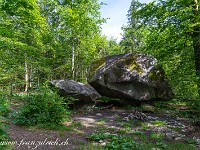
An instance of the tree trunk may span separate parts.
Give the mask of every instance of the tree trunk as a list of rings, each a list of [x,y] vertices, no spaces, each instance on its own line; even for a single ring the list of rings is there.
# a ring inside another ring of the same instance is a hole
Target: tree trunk
[[[32,85],[33,81],[32,83],[33,70],[32,65],[30,65],[29,74],[29,89],[32,89]]]
[[[198,2],[197,0],[193,0],[193,24],[194,24],[192,37],[193,39],[193,45],[194,53],[195,67],[197,78],[198,93],[200,97],[200,78],[199,80],[200,76],[200,30],[199,19],[198,19],[199,17]]]
[[[28,68],[28,64],[26,60],[25,63],[25,90],[23,91],[27,92],[29,87],[29,79]]]
[[[72,39],[72,68],[71,68],[72,69],[72,77],[74,79],[75,78],[75,45],[74,45],[74,40]],[[73,37],[72,37],[73,38]]]
[[[71,67],[72,73],[72,79],[76,80],[75,79],[75,43],[73,30],[71,28],[72,40],[72,69]],[[71,8],[73,9],[74,0],[70,1],[72,2]]]

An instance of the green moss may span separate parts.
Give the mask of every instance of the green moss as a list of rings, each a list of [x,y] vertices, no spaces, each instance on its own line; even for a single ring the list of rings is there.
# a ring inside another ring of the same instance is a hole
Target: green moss
[[[158,79],[155,71],[153,71],[149,73],[149,77],[151,80],[156,81]]]
[[[137,61],[137,55],[129,55],[129,56],[122,58],[116,61],[115,64],[121,64],[121,65],[126,67],[127,68],[131,70],[135,70],[136,71],[140,74],[144,73],[143,72],[143,70],[139,65]]]
[[[130,60],[132,59],[128,60],[130,59],[126,60],[125,64],[126,62],[126,67],[131,70],[135,70],[140,74],[144,73],[143,72],[143,69],[140,67],[136,61],[137,60]]]
[[[163,74],[159,73],[156,73],[156,71],[152,71],[151,73],[150,71],[149,77],[151,80],[156,81],[162,81],[160,82],[164,81],[164,77]]]
[[[101,68],[106,64],[106,62],[105,58],[100,58],[102,59],[96,60],[96,61],[92,63],[92,65],[90,69],[89,79],[91,79],[95,72]]]
[[[137,61],[137,55],[133,54],[128,55],[130,56],[125,56],[115,61],[114,64],[111,64],[112,66],[115,65],[119,66],[119,68],[124,66],[128,69],[137,71],[140,74],[144,73],[143,72],[143,70],[139,65]],[[106,58],[102,58],[94,62],[93,63],[91,66],[90,70],[89,79],[91,79],[95,72],[102,68],[106,63]],[[116,75],[117,75],[121,76],[122,74],[121,70],[115,69]]]
[[[159,66],[155,66],[154,69],[155,70],[152,70],[149,74],[149,78],[154,81],[159,81],[163,82],[165,80],[165,76],[163,71]]]

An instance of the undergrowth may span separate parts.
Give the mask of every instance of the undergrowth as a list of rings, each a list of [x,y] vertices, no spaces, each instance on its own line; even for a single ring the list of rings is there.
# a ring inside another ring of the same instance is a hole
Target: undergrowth
[[[11,149],[12,145],[9,145],[5,142],[9,140],[10,140],[9,136],[5,130],[6,128],[6,123],[5,125],[6,120],[5,118],[8,114],[9,110],[8,108],[9,106],[8,99],[6,95],[2,95],[1,93],[0,98],[0,149],[3,150],[7,150]]]
[[[26,125],[29,126],[33,126],[39,124],[50,124],[48,123],[57,124],[61,124],[68,116],[69,118],[69,112],[66,107],[68,105],[64,103],[64,99],[51,91],[52,90],[46,89],[44,89],[36,93],[32,93],[27,95],[24,99],[24,104],[19,110],[14,112],[13,115],[14,118],[13,123],[18,124]]]
[[[176,143],[165,143],[162,138],[163,137],[162,133],[161,135],[156,134],[152,134],[151,137],[154,141],[153,143],[147,140],[146,135],[142,134],[143,138],[139,138],[142,140],[136,142],[134,139],[139,139],[135,136],[120,136],[116,134],[109,134],[101,132],[96,132],[98,133],[94,133],[87,137],[88,139],[89,140],[98,143],[104,142],[107,144],[102,145],[100,144],[96,145],[98,149],[105,150],[147,150],[158,149],[169,150],[179,148],[183,150],[195,150],[195,148],[191,145],[183,143],[178,142]],[[95,146],[93,146],[91,147],[95,149]]]

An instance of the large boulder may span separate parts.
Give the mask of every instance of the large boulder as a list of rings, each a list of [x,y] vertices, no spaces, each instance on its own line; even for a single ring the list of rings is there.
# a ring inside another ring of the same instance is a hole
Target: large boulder
[[[70,80],[67,79],[63,80],[55,80],[48,82],[50,83],[50,87],[55,89],[56,88],[59,94],[64,97],[72,97],[76,99],[78,99],[82,101],[92,101],[100,98],[101,97],[95,89],[88,84],[85,84],[77,82],[73,80]]]
[[[126,53],[128,54],[123,54],[111,56],[106,57],[93,62],[90,67],[89,72],[88,78],[89,84],[93,86],[102,96],[106,96],[114,98],[122,99],[134,102],[139,102],[153,100],[169,100],[173,97],[173,92],[169,86],[168,81],[164,72],[163,68],[158,64],[156,59],[149,55],[138,53]]]

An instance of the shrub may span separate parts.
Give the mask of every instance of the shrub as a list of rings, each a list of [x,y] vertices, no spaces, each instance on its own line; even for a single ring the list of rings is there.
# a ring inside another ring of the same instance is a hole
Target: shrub
[[[0,112],[1,116],[7,116],[9,111],[9,105],[7,96],[3,95],[0,93]]]
[[[19,111],[14,113],[13,115],[15,119],[14,120],[14,124],[30,125],[28,126],[33,125],[49,123],[57,124],[61,124],[66,117],[69,116],[69,113],[65,107],[64,108],[63,98],[60,97],[56,94],[51,91],[47,90],[43,90],[43,91],[35,93],[36,94],[30,94],[26,97],[25,102],[25,103],[19,110]]]
[[[107,103],[108,103],[113,100],[112,98],[104,96],[103,95],[100,99],[102,102]]]
[[[118,136],[114,134],[107,134],[99,132],[100,133],[93,133],[92,135],[88,136],[88,139],[91,141],[99,142],[100,140],[104,140],[108,141],[104,147],[103,148],[103,149],[108,150],[127,150],[131,149],[138,150],[145,150],[149,149],[148,147],[143,144],[138,143],[133,140],[132,138],[124,136]]]
[[[2,150],[6,149],[4,150],[7,150],[11,148],[8,146],[12,146],[10,145],[4,145],[2,142],[10,140],[9,137],[9,136],[5,130],[5,126],[3,122],[4,122],[5,118],[3,117],[7,116],[9,111],[8,106],[9,106],[7,96],[1,94],[0,97],[0,144],[1,142],[0,147],[1,150]]]
[[[193,122],[198,125],[200,125],[200,98],[199,98],[197,99],[196,99],[192,101],[189,102],[189,105],[192,110],[190,113],[190,118],[193,118]]]
[[[12,149],[11,146],[13,145],[9,144],[11,145],[7,145],[6,141],[10,141],[10,140],[9,136],[5,130],[5,128],[4,124],[0,124],[0,148],[1,150],[5,150]]]
[[[105,149],[108,150],[112,149],[115,150],[127,150],[131,149],[136,150],[146,150],[150,148],[147,148],[144,144],[140,144],[136,142],[131,138],[122,136],[113,136],[111,141],[106,144]]]

